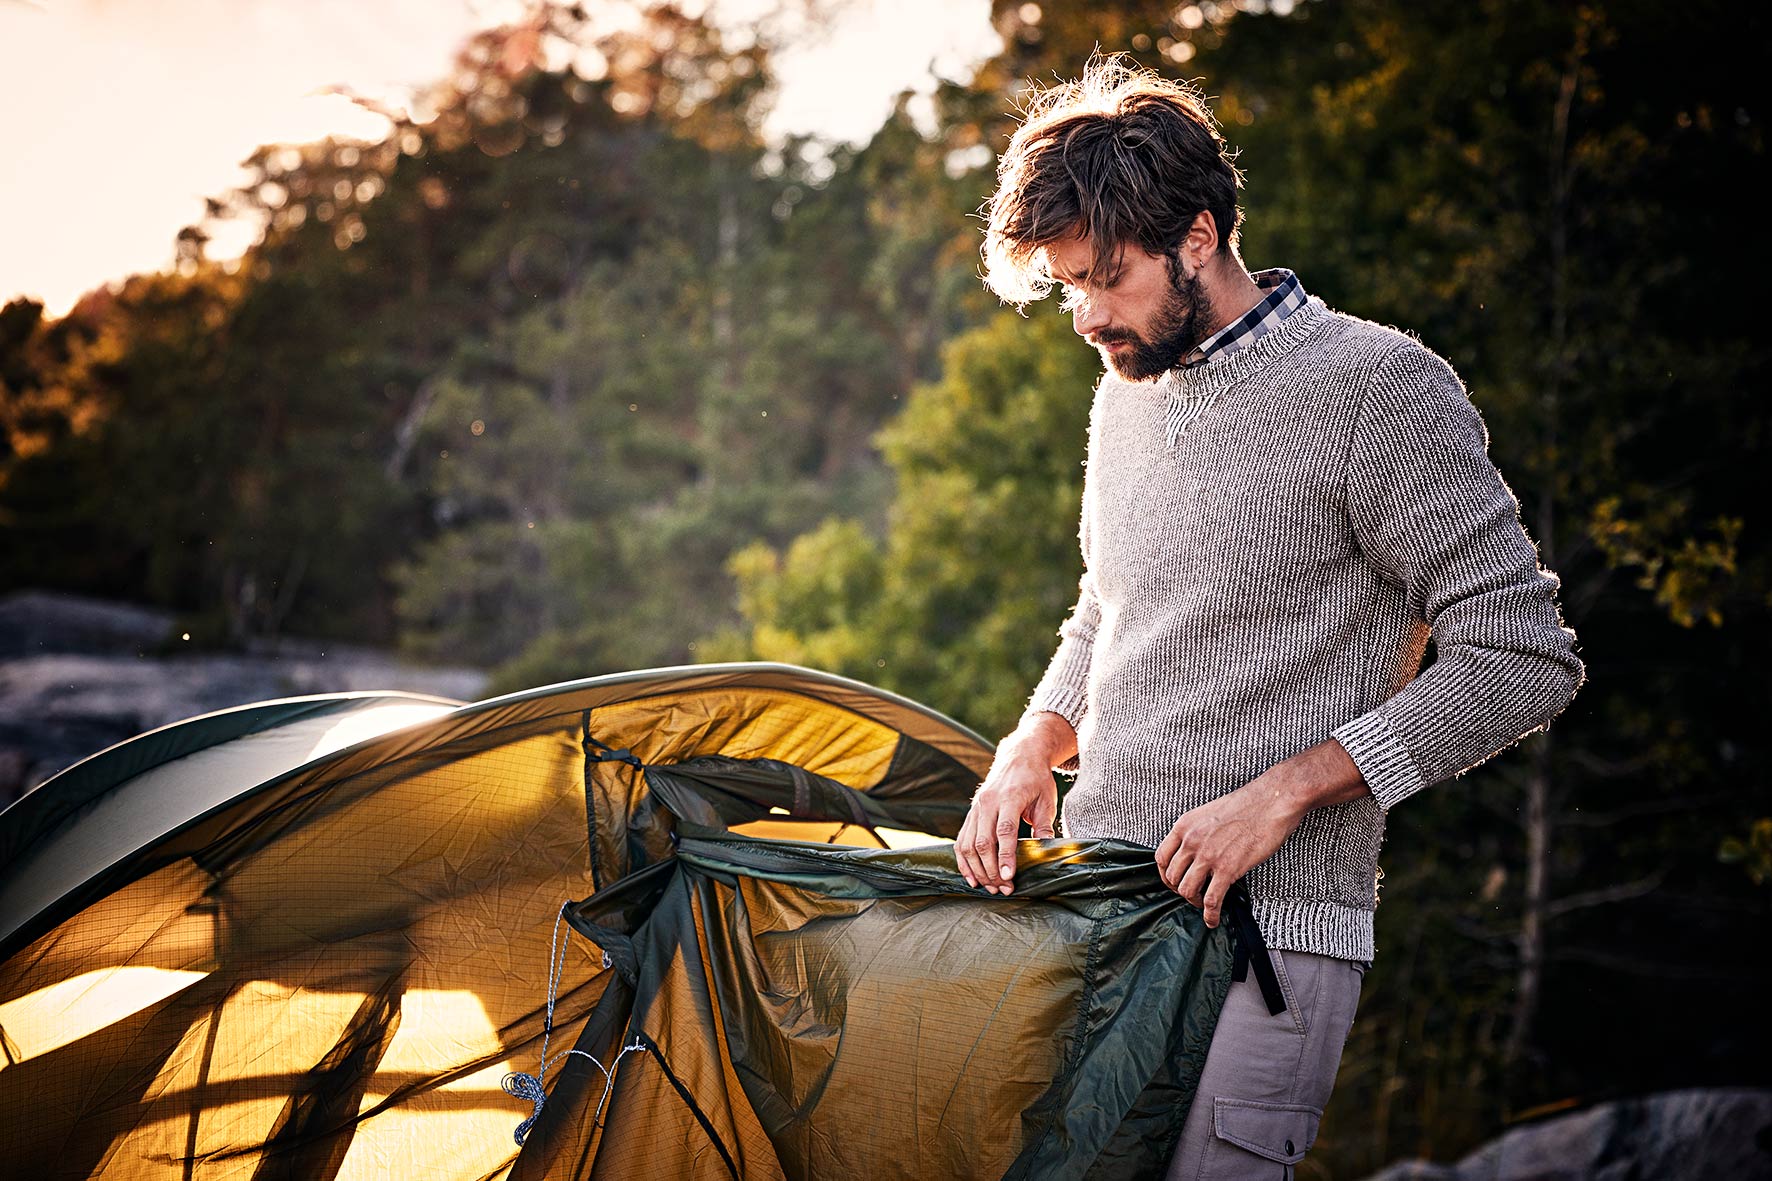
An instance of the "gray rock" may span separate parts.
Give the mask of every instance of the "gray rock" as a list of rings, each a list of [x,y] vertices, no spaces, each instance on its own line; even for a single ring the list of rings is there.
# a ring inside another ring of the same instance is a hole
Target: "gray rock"
[[[155,652],[173,640],[174,615],[162,610],[58,592],[24,591],[0,597],[0,659],[58,653],[119,653],[127,651]]]
[[[1512,1129],[1450,1166],[1417,1161],[1396,1163],[1373,1175],[1367,1181],[1756,1181],[1772,1177],[1772,1090],[1704,1088],[1676,1091],[1611,1102]]]
[[[381,650],[302,639],[260,644],[243,653],[177,653],[171,617],[143,608],[31,591],[0,599],[0,808],[82,758],[148,730],[203,713],[268,699],[354,690],[401,690],[472,702],[482,697],[487,674],[471,667],[420,667]]]

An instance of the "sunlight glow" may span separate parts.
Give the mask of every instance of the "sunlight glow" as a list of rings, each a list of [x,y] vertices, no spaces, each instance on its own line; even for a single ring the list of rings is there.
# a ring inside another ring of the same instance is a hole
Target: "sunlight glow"
[[[352,712],[319,736],[309,754],[309,758],[317,758],[374,737],[451,712],[455,707],[432,703],[413,702],[392,704]]]
[[[21,294],[41,299],[49,316],[63,316],[82,293],[110,279],[171,267],[175,234],[204,217],[204,197],[220,197],[245,179],[239,164],[261,144],[312,141],[329,135],[374,140],[386,136],[388,123],[333,90],[341,87],[395,109],[404,106],[403,94],[446,76],[456,49],[474,30],[521,17],[526,6],[513,0],[440,5],[427,0],[315,0],[193,0],[175,5],[118,5],[99,0],[68,0],[64,3],[0,3],[0,110],[32,113],[8,122],[9,147],[27,166],[0,189],[0,303]],[[837,7],[832,24],[775,55],[780,97],[764,129],[772,136],[806,132],[858,143],[871,136],[901,88],[931,89],[929,70],[956,77],[999,47],[985,0],[869,0]],[[206,254],[219,262],[235,259],[256,241],[262,227],[241,221],[214,224]],[[766,0],[729,0],[708,5],[714,19],[739,40]],[[590,78],[607,68],[600,53],[587,49],[574,62]]]
[[[8,122],[8,141],[16,159],[30,162],[0,188],[0,302],[22,293],[43,299],[49,315],[63,315],[82,292],[108,279],[170,266],[176,232],[204,217],[204,197],[222,195],[241,180],[239,165],[259,144],[331,134],[361,136],[371,129],[364,112],[340,96],[315,93],[341,81],[368,92],[440,77],[476,18],[464,7],[409,0],[301,5],[270,0],[194,0],[174,5],[117,5],[98,0],[69,0],[39,7],[0,3],[0,110],[31,114]],[[257,227],[226,228],[210,246],[210,257],[223,259],[256,239]]]
[[[528,1105],[507,1095],[499,1085],[508,1069],[530,1069],[501,1060],[379,1113],[358,1126],[338,1175],[340,1180],[441,1174],[446,1164],[451,1175],[484,1176],[516,1152],[510,1133],[529,1113]],[[441,1063],[460,1063],[501,1051],[501,1039],[478,996],[470,991],[410,989],[401,998],[401,1025],[377,1069],[377,1078],[396,1079],[404,1073],[433,1074]],[[389,1090],[372,1083],[359,1108],[366,1112],[387,1098]]]
[[[962,78],[1002,45],[990,21],[990,5],[979,0],[869,0],[844,7],[829,29],[772,56],[771,66],[780,80],[780,97],[764,123],[771,137],[810,131],[853,143],[865,142],[888,114],[897,93],[907,88],[924,95],[934,89],[936,77]],[[745,5],[730,0],[717,10],[735,17]]]
[[[209,973],[140,966],[121,966],[88,972],[0,1004],[0,1026],[6,1041],[6,1054],[0,1057],[0,1070],[6,1067],[5,1057],[21,1061],[58,1049],[126,1018],[205,978]]]
[[[877,826],[874,830],[890,849],[906,849],[953,843],[948,839],[936,837],[926,833]]]
[[[434,1073],[439,1063],[460,1063],[499,1051],[503,1044],[478,995],[467,990],[408,989],[401,998],[401,1024],[379,1065],[378,1073],[395,1072]],[[445,1085],[460,1089],[474,1089],[485,1084],[485,1070]],[[498,1090],[503,1069],[490,1079],[491,1089]]]

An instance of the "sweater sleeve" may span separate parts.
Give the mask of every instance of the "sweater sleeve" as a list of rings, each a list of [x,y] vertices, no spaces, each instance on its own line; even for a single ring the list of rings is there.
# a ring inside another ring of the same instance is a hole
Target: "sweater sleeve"
[[[1100,606],[1090,574],[1086,569],[1079,583],[1079,597],[1070,615],[1059,630],[1060,643],[1023,714],[1051,711],[1067,719],[1074,729],[1080,729],[1088,709],[1087,683],[1095,637],[1100,618]]]
[[[1488,430],[1457,377],[1441,358],[1416,344],[1398,347],[1376,368],[1366,392],[1349,450],[1347,501],[1356,541],[1380,574],[1405,590],[1410,611],[1429,626],[1438,657],[1392,698],[1332,732],[1358,767],[1381,807],[1387,810],[1422,788],[1461,773],[1550,722],[1569,702],[1585,677],[1571,630],[1563,626],[1555,598],[1560,579],[1538,565],[1536,547],[1521,525],[1517,500],[1487,456]]]

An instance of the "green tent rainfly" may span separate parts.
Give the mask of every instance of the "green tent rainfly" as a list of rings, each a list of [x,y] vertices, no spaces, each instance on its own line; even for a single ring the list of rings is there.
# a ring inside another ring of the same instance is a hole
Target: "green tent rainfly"
[[[984,739],[921,705],[854,681],[780,664],[727,664],[655,670],[570,682],[468,705],[398,693],[344,694],[259,703],[170,725],[90,757],[0,813],[0,1139],[20,1176],[129,1178],[1132,1177],[1159,1173],[1180,1130],[1225,994],[1257,932],[1206,929],[1199,912],[1162,886],[1146,849],[1104,841],[1024,841],[1016,894],[1003,899],[964,886],[949,845],[992,755]]]

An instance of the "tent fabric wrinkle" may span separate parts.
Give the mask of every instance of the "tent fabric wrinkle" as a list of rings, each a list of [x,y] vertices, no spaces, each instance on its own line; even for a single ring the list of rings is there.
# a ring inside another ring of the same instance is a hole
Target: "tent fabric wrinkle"
[[[91,756],[0,814],[0,1126],[12,1171],[47,1178],[243,1179],[737,1177],[1127,1178],[1159,1175],[1184,1121],[1227,989],[1252,966],[1266,993],[1271,968],[1244,895],[1234,893],[1218,930],[1161,882],[1148,849],[1106,841],[1024,841],[1015,895],[999,898],[964,885],[950,846],[994,752],[981,736],[915,702],[854,681],[782,664],[749,663],[646,670],[569,682],[468,704],[397,694],[343,694],[255,704],[178,723]]]

